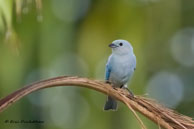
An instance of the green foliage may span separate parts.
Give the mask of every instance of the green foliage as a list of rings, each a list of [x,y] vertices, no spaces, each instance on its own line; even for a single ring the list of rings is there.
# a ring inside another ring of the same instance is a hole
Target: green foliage
[[[5,30],[11,29],[12,25],[12,18],[13,4],[13,0],[0,0],[0,31],[1,33],[7,31]]]

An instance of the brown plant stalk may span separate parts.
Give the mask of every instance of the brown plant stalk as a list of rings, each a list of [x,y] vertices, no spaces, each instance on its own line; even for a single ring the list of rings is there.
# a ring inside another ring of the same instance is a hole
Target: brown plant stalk
[[[89,88],[109,95],[122,102],[127,105],[128,108],[134,112],[134,110],[138,111],[139,112],[160,126],[167,129],[194,129],[194,122],[192,118],[177,113],[171,109],[169,109],[165,107],[150,99],[144,97],[138,96],[131,97],[126,90],[120,89],[113,89],[110,85],[100,81],[95,80],[91,80],[86,78],[75,77],[61,76],[62,77],[58,77],[45,80],[34,83],[30,85],[24,87],[12,93],[4,98],[3,97],[0,101],[0,112],[1,112],[7,108],[15,102],[25,96],[35,91],[46,88],[60,86],[77,86]],[[141,128],[145,128],[143,124],[141,123],[143,127]],[[138,119],[139,119],[137,115],[136,117]]]

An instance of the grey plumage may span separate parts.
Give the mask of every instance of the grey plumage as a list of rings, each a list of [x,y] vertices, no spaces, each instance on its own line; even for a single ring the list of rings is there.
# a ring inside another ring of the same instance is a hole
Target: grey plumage
[[[115,40],[109,45],[112,49],[112,54],[110,55],[106,65],[106,71],[105,80],[111,82],[112,86],[115,87],[122,87],[127,88],[127,82],[129,81],[133,74],[135,69],[136,69],[136,58],[133,52],[133,49],[131,45],[128,41],[124,40]],[[117,102],[112,97],[108,96],[108,101],[107,99],[106,103],[104,107],[104,110],[110,110],[108,109],[116,110],[117,106]]]

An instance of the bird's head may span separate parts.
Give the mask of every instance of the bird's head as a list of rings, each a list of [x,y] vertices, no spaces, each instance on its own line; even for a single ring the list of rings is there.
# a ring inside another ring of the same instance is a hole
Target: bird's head
[[[129,42],[125,40],[116,40],[114,41],[108,46],[112,48],[112,52],[116,54],[119,54],[120,55],[133,53],[133,48]]]

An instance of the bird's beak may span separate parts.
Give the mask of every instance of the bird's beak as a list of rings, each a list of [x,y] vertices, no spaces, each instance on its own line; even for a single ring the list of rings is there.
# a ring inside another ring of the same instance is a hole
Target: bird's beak
[[[113,44],[109,44],[109,47],[114,48],[118,47],[118,46],[112,43]]]

